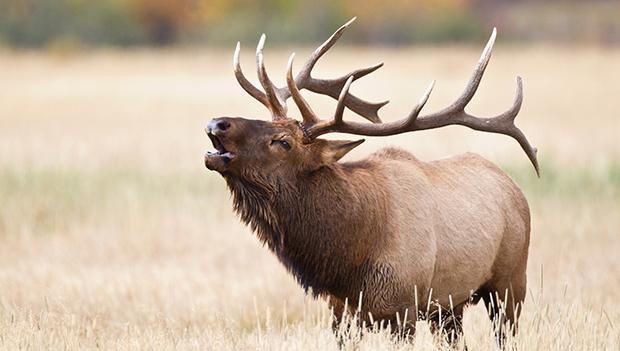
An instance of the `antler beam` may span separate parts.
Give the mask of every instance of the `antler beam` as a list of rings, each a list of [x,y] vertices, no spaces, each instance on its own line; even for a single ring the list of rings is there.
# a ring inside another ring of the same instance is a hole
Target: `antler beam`
[[[459,98],[449,106],[442,110],[428,115],[419,117],[421,111],[427,101],[434,85],[433,81],[416,106],[406,118],[394,122],[373,124],[368,123],[348,122],[342,119],[340,102],[334,119],[327,121],[319,121],[311,125],[306,125],[306,134],[312,139],[326,133],[335,132],[371,136],[385,136],[420,130],[439,128],[450,125],[462,125],[476,130],[507,135],[515,139],[525,152],[539,175],[539,168],[537,158],[537,149],[530,144],[524,134],[514,123],[516,117],[521,107],[523,97],[521,77],[517,77],[517,84],[516,95],[512,107],[503,113],[492,118],[483,118],[472,116],[464,110],[473,97],[478,87],[490,59],[496,36],[495,28],[482,54],[464,91]],[[349,87],[345,85],[342,90],[345,95]]]
[[[428,100],[434,86],[434,80],[409,115],[401,120],[382,124],[377,111],[388,102],[372,103],[361,99],[349,93],[349,89],[352,82],[380,68],[383,62],[370,67],[355,70],[344,76],[333,79],[320,79],[312,77],[311,72],[318,61],[336,42],[347,28],[356,18],[353,18],[342,26],[311,54],[298,74],[293,78],[292,68],[294,53],[288,61],[286,86],[280,88],[276,87],[267,74],[264,63],[263,50],[265,42],[265,34],[261,36],[257,47],[256,56],[258,77],[264,92],[259,89],[247,80],[242,72],[239,60],[241,44],[237,43],[233,61],[235,75],[242,88],[271,111],[273,120],[287,119],[287,99],[291,96],[302,114],[304,129],[308,138],[313,139],[324,134],[334,132],[373,136],[385,136],[420,130],[439,128],[450,125],[462,125],[476,130],[507,135],[515,139],[525,152],[539,175],[539,168],[537,158],[537,149],[531,145],[521,130],[515,125],[514,121],[521,107],[523,97],[521,77],[517,77],[517,87],[516,94],[512,107],[503,113],[494,117],[486,118],[476,117],[467,113],[465,109],[475,94],[490,59],[496,36],[495,27],[483,52],[463,93],[449,106],[437,112],[424,116],[418,116]],[[301,94],[302,89],[329,96],[339,101],[333,119],[324,121],[318,118]],[[348,122],[343,120],[345,106],[373,123]]]

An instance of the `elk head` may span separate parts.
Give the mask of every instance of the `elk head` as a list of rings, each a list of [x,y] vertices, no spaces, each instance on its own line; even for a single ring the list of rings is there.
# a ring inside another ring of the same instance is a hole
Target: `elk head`
[[[205,155],[205,163],[208,168],[226,175],[245,177],[258,174],[262,177],[279,174],[294,175],[303,172],[310,172],[337,161],[364,141],[339,141],[320,139],[320,135],[334,132],[368,136],[384,136],[457,124],[481,131],[504,134],[513,137],[523,148],[538,174],[538,166],[535,148],[531,146],[522,132],[513,124],[522,104],[522,79],[517,76],[517,91],[512,107],[500,115],[488,118],[479,118],[466,113],[464,109],[474,96],[490,58],[496,34],[494,30],[464,91],[453,104],[437,112],[420,117],[421,111],[427,101],[434,85],[433,81],[418,103],[406,117],[400,120],[382,123],[377,111],[389,101],[374,103],[365,101],[349,93],[349,88],[352,82],[380,68],[382,63],[366,68],[355,70],[337,79],[322,79],[312,77],[311,72],[316,63],[335,43],[355,18],[341,27],[326,41],[312,53],[298,74],[293,78],[293,62],[295,54],[291,55],[288,64],[286,86],[279,88],[274,85],[267,74],[264,63],[263,54],[265,35],[261,36],[256,53],[258,79],[264,91],[257,88],[245,78],[239,62],[240,44],[236,47],[233,63],[236,79],[244,90],[268,108],[272,115],[272,121],[254,120],[236,117],[215,118],[208,124],[206,131],[216,150]],[[318,118],[300,92],[303,88],[338,100],[333,118],[327,120]],[[286,99],[292,97],[302,116],[302,122],[288,117]],[[372,123],[364,123],[343,121],[343,113],[346,107]]]

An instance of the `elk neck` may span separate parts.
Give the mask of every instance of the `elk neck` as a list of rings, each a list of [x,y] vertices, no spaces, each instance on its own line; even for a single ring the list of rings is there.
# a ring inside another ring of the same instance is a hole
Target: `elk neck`
[[[388,200],[377,165],[369,160],[350,163],[337,163],[296,178],[277,176],[264,177],[257,174],[246,174],[242,177],[227,175],[226,179],[233,198],[234,209],[245,223],[249,225],[261,241],[269,247],[306,290],[310,288],[315,295],[327,292],[345,295],[358,292],[362,288],[354,285],[374,264],[371,253],[378,251],[375,243],[383,241],[376,236],[387,235],[385,227],[389,211]]]

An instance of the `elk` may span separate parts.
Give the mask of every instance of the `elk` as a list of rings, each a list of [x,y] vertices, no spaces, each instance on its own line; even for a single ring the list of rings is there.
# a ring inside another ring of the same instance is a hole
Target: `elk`
[[[329,132],[368,136],[386,136],[453,125],[462,125],[475,130],[508,135],[519,143],[538,173],[536,150],[514,122],[522,103],[522,81],[518,76],[515,103],[505,112],[492,118],[481,118],[468,114],[465,109],[475,93],[489,61],[496,34],[494,30],[462,95],[451,105],[437,112],[419,116],[433,89],[433,82],[406,118],[391,122],[382,122],[377,111],[388,102],[372,103],[361,99],[348,92],[352,82],[380,68],[383,63],[353,71],[337,79],[314,78],[311,73],[316,63],[335,43],[352,22],[354,17],[314,51],[299,72],[293,77],[294,53],[289,59],[285,87],[276,87],[267,74],[263,54],[265,35],[261,35],[256,52],[257,70],[262,91],[245,78],[240,65],[240,43],[236,47],[233,63],[235,77],[244,90],[270,110],[272,121],[231,117],[213,118],[205,129],[215,149],[205,154],[205,166],[223,176],[232,195],[234,210],[306,290],[327,299],[333,309],[335,326],[349,313],[356,312],[346,303],[363,295],[359,306],[361,319],[369,323],[381,320],[404,326],[408,333],[414,333],[417,316],[423,312],[430,317],[430,327],[448,336],[448,342],[455,343],[462,333],[461,322],[465,307],[482,299],[488,308],[490,318],[502,326],[496,333],[500,343],[509,331],[515,332],[521,306],[526,295],[526,275],[530,230],[530,214],[528,204],[520,189],[507,174],[481,156],[470,153],[425,163],[401,148],[385,148],[360,161],[338,162],[341,158],[364,141],[329,140],[318,137]],[[332,118],[320,119],[301,94],[302,89],[331,97],[338,102]],[[288,117],[286,101],[291,96],[301,114],[301,121]],[[344,121],[343,114],[346,107],[370,122]],[[440,324],[432,308],[453,322]],[[407,315],[416,317],[403,321],[396,319]]]

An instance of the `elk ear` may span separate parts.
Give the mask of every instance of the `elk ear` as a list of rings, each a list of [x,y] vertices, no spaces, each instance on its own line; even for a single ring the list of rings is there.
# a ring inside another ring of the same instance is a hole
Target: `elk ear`
[[[338,161],[354,148],[361,144],[366,140],[361,139],[356,141],[338,140],[325,140],[325,146],[322,151],[322,160],[324,164],[330,164]]]

